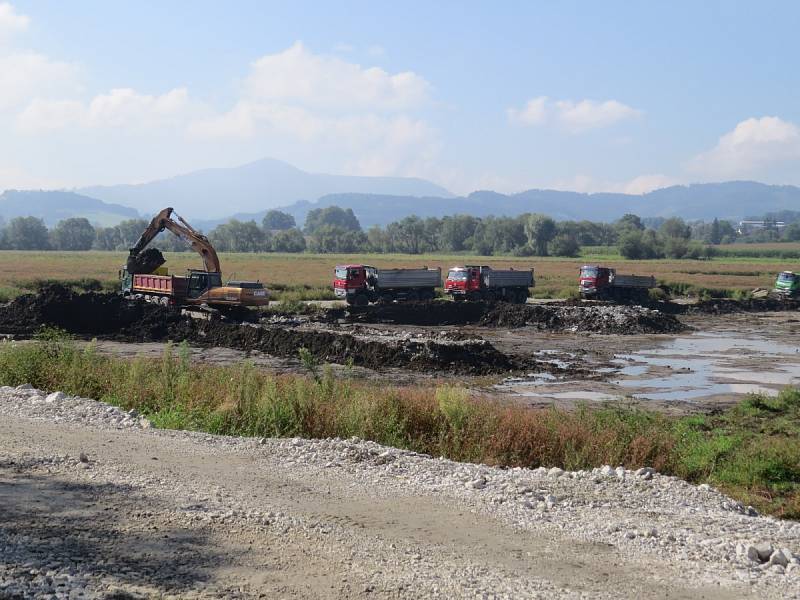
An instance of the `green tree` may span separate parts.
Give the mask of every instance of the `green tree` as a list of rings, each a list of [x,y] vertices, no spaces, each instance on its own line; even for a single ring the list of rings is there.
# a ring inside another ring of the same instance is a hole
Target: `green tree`
[[[387,232],[396,251],[412,254],[417,254],[421,253],[425,239],[426,230],[424,221],[414,214],[398,222],[390,223],[387,228]]]
[[[712,244],[717,245],[721,243],[723,235],[719,220],[715,218],[712,223],[710,229],[708,237],[708,242]]]
[[[95,240],[93,246],[94,249],[100,250],[111,251],[123,248],[119,231],[117,227],[112,227],[102,228],[96,228],[95,235]]]
[[[305,233],[309,234],[313,234],[321,227],[328,225],[335,226],[350,231],[361,231],[361,226],[351,208],[346,209],[336,206],[330,206],[328,207],[315,209],[309,212],[306,218],[304,229]]]
[[[579,244],[576,236],[570,233],[558,233],[551,243],[551,247],[553,255],[567,257],[577,257],[580,251],[580,244]]]
[[[459,252],[467,249],[471,244],[471,239],[475,232],[480,219],[467,215],[455,215],[445,217],[441,220],[440,247],[442,250]]]
[[[148,226],[150,222],[140,219],[131,219],[120,222],[116,227],[119,239],[119,246],[126,249],[134,246],[141,236],[144,231]]]
[[[219,225],[210,232],[208,237],[217,250],[233,252],[261,252],[269,249],[270,237],[252,220],[247,222],[231,219],[227,223]]]
[[[640,217],[634,214],[629,213],[626,214],[614,224],[619,236],[620,235],[627,231],[632,230],[644,231],[645,227]]]
[[[782,237],[783,240],[793,242],[800,241],[800,222],[795,222],[790,224],[783,230]]]
[[[684,220],[678,217],[673,217],[665,220],[660,226],[659,230],[665,237],[686,240],[690,239],[691,235],[691,230],[690,226],[686,224]]]
[[[48,231],[42,219],[34,217],[18,217],[11,220],[6,228],[6,244],[10,249],[17,250],[45,250],[50,248]]]
[[[367,230],[367,248],[370,252],[379,253],[386,253],[393,252],[393,248],[390,237],[385,230],[378,225],[374,225]]]
[[[89,250],[93,245],[95,238],[95,229],[86,218],[69,218],[59,222],[53,230],[51,234],[53,245],[56,249],[63,250],[74,251]]]
[[[268,231],[279,231],[288,230],[296,227],[295,218],[290,214],[277,210],[269,210],[265,215],[262,221],[262,228]]]
[[[546,215],[536,214],[528,215],[525,225],[525,231],[528,238],[528,242],[538,256],[548,256],[548,245],[557,233],[557,226],[554,220]]]
[[[305,251],[306,247],[306,240],[301,231],[296,228],[290,228],[276,233],[272,241],[272,250],[276,252],[299,253]]]
[[[323,253],[350,253],[361,252],[366,247],[367,241],[366,235],[362,232],[349,229],[336,225],[330,225],[328,224],[318,227],[310,238],[309,243],[309,247],[312,252]]]

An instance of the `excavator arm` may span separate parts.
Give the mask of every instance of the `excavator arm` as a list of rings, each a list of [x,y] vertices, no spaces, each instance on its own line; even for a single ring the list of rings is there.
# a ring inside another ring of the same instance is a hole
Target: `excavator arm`
[[[160,233],[166,229],[184,240],[202,257],[206,272],[217,273],[221,272],[220,262],[216,252],[207,237],[193,228],[182,218],[175,213],[173,218],[174,209],[170,207],[164,209],[157,214],[144,231],[135,245],[131,248],[128,261],[129,271],[133,272],[130,266],[150,242]]]

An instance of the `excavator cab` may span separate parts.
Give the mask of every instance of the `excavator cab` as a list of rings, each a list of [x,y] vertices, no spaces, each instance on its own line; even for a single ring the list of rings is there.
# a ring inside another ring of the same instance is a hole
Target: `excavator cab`
[[[188,293],[188,298],[197,298],[203,295],[209,290],[213,288],[218,288],[222,286],[221,276],[220,273],[211,273],[203,271],[197,271],[193,270],[189,272]]]

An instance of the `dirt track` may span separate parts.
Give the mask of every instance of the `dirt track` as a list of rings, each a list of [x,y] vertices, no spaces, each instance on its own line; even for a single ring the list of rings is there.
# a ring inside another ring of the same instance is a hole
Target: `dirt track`
[[[49,403],[27,391],[0,393],[0,548],[5,548],[0,580],[21,585],[83,590],[87,597],[134,598],[166,594],[170,597],[401,598],[440,597],[742,598],[783,597],[796,581],[795,575],[771,575],[734,556],[735,540],[766,539],[785,545],[800,544],[800,527],[785,529],[770,521],[718,508],[722,497],[661,476],[639,483],[632,472],[626,478],[497,470],[430,459],[357,441],[253,440],[140,429],[130,418],[109,426],[106,412],[92,405]],[[551,508],[526,508],[541,493]]]

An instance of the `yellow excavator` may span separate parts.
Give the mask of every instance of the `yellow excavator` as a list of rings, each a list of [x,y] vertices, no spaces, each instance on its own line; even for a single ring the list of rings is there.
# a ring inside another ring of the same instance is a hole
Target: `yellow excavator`
[[[237,307],[256,307],[268,305],[268,292],[260,281],[230,281],[223,285],[219,258],[208,238],[192,227],[170,207],[162,210],[156,215],[130,250],[126,265],[119,271],[122,293],[127,297],[141,299],[166,306],[198,307],[212,312],[219,311],[226,313]],[[188,243],[203,258],[204,270],[191,269],[185,276],[167,275],[162,268],[165,261],[161,252],[156,249],[144,249],[164,230],[170,231]]]

